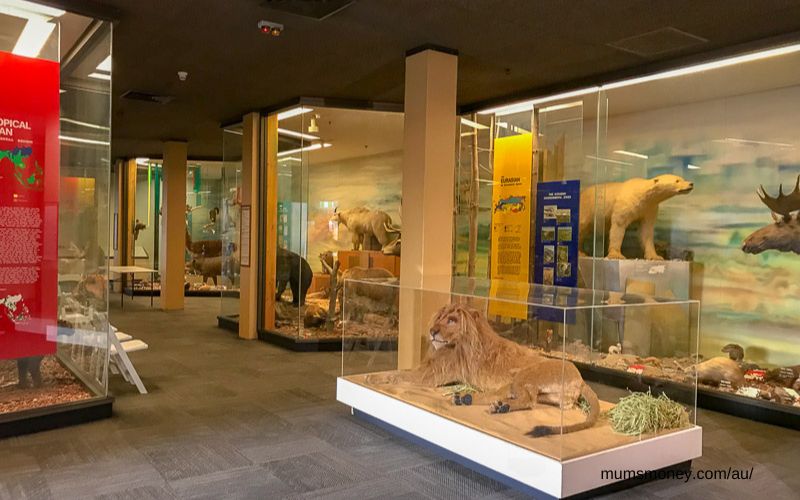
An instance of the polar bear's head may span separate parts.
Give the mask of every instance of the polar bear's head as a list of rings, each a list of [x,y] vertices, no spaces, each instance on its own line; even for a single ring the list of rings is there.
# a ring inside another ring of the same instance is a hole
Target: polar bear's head
[[[689,194],[693,189],[693,183],[688,181],[677,175],[665,174],[667,175],[661,175],[649,180],[652,184],[651,189],[650,187],[651,192],[657,194],[657,198],[664,200],[679,194]]]

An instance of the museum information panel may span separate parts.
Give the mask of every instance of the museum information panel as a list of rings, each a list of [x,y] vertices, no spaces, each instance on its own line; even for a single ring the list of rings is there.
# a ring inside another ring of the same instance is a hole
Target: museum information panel
[[[59,66],[57,62],[21,57],[0,51],[0,359],[11,359],[55,353],[54,331],[56,325],[58,276],[57,245],[58,232],[59,146]]]
[[[495,139],[492,217],[491,266],[492,286],[501,286],[515,289],[515,283],[527,283],[529,270],[531,172],[532,160],[532,138],[529,133]],[[505,314],[515,318],[526,318],[527,310],[524,304],[491,302],[491,314]],[[526,287],[520,289],[520,299],[525,299],[527,291]],[[492,289],[493,295],[510,292],[508,290]]]
[[[541,284],[573,287],[577,285],[578,241],[578,231],[580,199],[580,181],[576,180],[541,182],[537,187],[537,223],[535,273],[534,282]]]

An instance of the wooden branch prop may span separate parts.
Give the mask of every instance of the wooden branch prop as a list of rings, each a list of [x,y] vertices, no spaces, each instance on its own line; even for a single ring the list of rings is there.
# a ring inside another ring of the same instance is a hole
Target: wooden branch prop
[[[334,263],[333,267],[330,271],[329,303],[329,304],[326,322],[327,332],[332,333],[335,326],[336,310],[336,306],[338,291],[338,273],[340,265],[340,261],[337,259]]]

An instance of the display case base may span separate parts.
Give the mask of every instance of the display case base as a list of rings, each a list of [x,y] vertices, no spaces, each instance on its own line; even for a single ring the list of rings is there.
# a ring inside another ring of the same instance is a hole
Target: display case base
[[[800,408],[775,403],[768,401],[739,396],[698,386],[697,391],[697,406],[703,408],[752,420],[793,429],[800,430]],[[613,369],[574,362],[585,380],[635,391],[646,391],[650,388],[658,392],[663,392],[673,399],[681,399],[689,390],[693,390],[693,386],[663,379],[632,374]]]
[[[349,338],[344,339],[335,337],[329,338],[301,338],[270,330],[259,330],[258,335],[258,339],[293,351],[302,352],[322,352],[341,351],[345,343],[347,350],[371,350],[392,351],[397,349],[397,343],[396,339],[381,339]]]
[[[300,352],[334,352],[342,350],[343,343],[347,345],[347,350],[371,350],[392,351],[397,349],[397,339],[382,339],[348,338],[343,342],[343,338],[300,338],[269,330],[259,330],[258,335],[259,340],[290,350]],[[218,327],[238,334],[239,328],[239,315],[218,315]]]
[[[668,468],[686,468],[692,460],[702,455],[702,429],[696,426],[579,457],[561,461],[536,453],[494,436],[425,410],[390,396],[340,377],[337,381],[337,400],[351,407],[356,413],[445,452],[447,456],[509,485],[538,496],[545,495],[556,498],[591,495],[634,485],[647,477],[621,481],[603,476],[602,471],[648,470],[657,471]]]
[[[113,408],[114,397],[107,396],[83,401],[22,411],[7,415],[0,415],[0,438],[5,438],[86,423],[111,417]]]
[[[218,327],[238,334],[239,328],[239,315],[217,315]]]
[[[221,290],[185,290],[184,296],[189,297],[221,297]],[[158,297],[160,296],[160,290],[154,290],[140,289],[132,290],[126,287],[125,292],[125,296],[143,296],[147,297],[151,296]]]

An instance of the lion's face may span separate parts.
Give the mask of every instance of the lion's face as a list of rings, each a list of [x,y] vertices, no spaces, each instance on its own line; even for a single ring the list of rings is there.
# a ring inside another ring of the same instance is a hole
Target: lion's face
[[[451,304],[441,309],[434,319],[429,331],[430,339],[434,349],[438,350],[444,348],[454,348],[466,337],[469,332],[475,330],[475,316],[477,312],[458,304]]]

